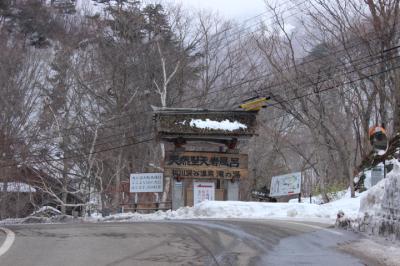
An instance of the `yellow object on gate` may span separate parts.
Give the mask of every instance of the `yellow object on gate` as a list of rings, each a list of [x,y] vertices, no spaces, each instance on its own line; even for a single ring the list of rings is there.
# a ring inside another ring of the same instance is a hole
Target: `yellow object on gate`
[[[266,107],[266,101],[270,98],[268,97],[263,97],[259,98],[251,98],[238,106],[246,111],[258,111],[262,108]]]

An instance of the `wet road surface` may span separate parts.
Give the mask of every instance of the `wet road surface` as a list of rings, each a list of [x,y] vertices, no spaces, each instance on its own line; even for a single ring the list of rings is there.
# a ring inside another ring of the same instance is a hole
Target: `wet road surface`
[[[16,234],[15,243],[6,254],[0,257],[0,265],[36,266],[71,265],[77,266],[122,265],[264,265],[367,265],[357,258],[338,250],[337,247],[359,239],[357,235],[350,232],[337,230],[321,224],[285,221],[205,220],[185,220],[179,221],[121,223],[28,225],[6,226]]]

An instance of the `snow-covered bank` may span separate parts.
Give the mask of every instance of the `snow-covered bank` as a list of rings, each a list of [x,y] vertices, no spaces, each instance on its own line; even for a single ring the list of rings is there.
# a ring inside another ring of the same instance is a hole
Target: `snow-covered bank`
[[[133,221],[168,220],[177,219],[275,219],[296,220],[315,221],[333,223],[335,222],[338,214],[341,211],[349,222],[353,228],[362,231],[373,232],[385,232],[400,227],[398,213],[400,206],[400,164],[397,162],[393,162],[394,168],[386,178],[370,189],[360,194],[357,193],[355,198],[350,198],[350,191],[338,193],[339,199],[326,204],[311,204],[307,202],[301,203],[294,202],[282,203],[249,202],[235,201],[206,201],[201,203],[194,207],[184,207],[174,211],[159,211],[151,214],[129,213],[117,214],[105,217],[97,214],[85,218],[86,222]]]
[[[351,223],[353,227],[360,231],[375,235],[383,236],[395,239],[400,240],[400,163],[396,160],[392,160],[391,162],[394,166],[392,171],[388,174],[386,179],[382,180],[377,184],[369,189],[361,201],[360,212],[358,218]]]
[[[389,228],[396,228],[393,221],[400,220],[396,213],[400,210],[399,206],[400,202],[400,165],[397,160],[393,160],[394,168],[387,176],[387,178],[383,180],[363,193],[357,193],[355,198],[350,198],[350,191],[345,191],[341,192],[336,195],[338,199],[326,204],[310,204],[308,199],[304,198],[304,203],[298,203],[294,200],[287,203],[242,202],[240,201],[206,201],[194,207],[187,207],[181,208],[175,211],[161,211],[150,214],[128,213],[112,215],[107,217],[101,217],[99,214],[86,219],[89,221],[140,221],[172,219],[227,219],[231,218],[244,219],[267,219],[304,220],[334,223],[339,212],[344,213],[344,218],[348,220],[352,227],[361,231],[382,232],[386,229],[385,225],[390,224]],[[321,198],[313,197],[312,202],[321,202]]]
[[[84,221],[91,222],[126,221],[143,221],[162,220],[185,219],[276,219],[295,220],[316,221],[330,223],[334,224],[338,211],[343,211],[347,217],[354,219],[358,216],[360,203],[363,194],[358,195],[356,198],[351,198],[347,192],[342,199],[325,204],[296,203],[298,202],[283,203],[247,202],[237,201],[205,201],[194,207],[184,207],[174,211],[159,211],[151,214],[129,213],[124,213],[103,217],[99,214],[94,214],[90,217],[86,217]],[[73,218],[67,219],[62,215],[56,215],[52,217],[43,216],[35,217],[38,212],[34,212],[30,217],[18,219],[8,219],[0,222],[0,224],[27,223],[47,223],[69,221]],[[63,219],[58,217],[64,217]]]
[[[397,266],[399,265],[400,257],[400,246],[395,244],[392,242],[384,241],[381,239],[374,238],[372,239],[365,238],[358,241],[339,246],[338,249],[342,251],[356,256],[362,258],[371,263],[366,265],[376,265]]]
[[[119,214],[103,217],[96,215],[86,219],[88,221],[137,221],[158,220],[181,219],[227,219],[231,218],[248,219],[286,219],[318,221],[322,221],[331,223],[335,222],[337,214],[340,210],[344,211],[348,217],[356,218],[358,214],[359,210],[361,195],[356,198],[349,198],[345,197],[339,200],[327,204],[321,205],[305,203],[275,203],[253,202],[229,201],[206,201],[201,203],[194,207],[184,207],[174,211],[160,211],[150,214],[128,213]]]

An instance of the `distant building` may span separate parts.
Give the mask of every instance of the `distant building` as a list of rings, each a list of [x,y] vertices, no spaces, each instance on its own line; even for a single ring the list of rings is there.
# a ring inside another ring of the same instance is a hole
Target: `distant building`
[[[7,172],[8,173],[0,177],[0,219],[26,217],[37,209],[42,206],[51,206],[60,209],[60,207],[54,200],[49,193],[45,192],[45,187],[50,187],[53,192],[59,196],[61,190],[59,182],[41,170],[26,166],[15,167]],[[69,195],[67,199],[68,203],[82,203],[82,199],[78,193],[75,195]],[[68,215],[72,213],[73,208],[68,208],[67,211]]]

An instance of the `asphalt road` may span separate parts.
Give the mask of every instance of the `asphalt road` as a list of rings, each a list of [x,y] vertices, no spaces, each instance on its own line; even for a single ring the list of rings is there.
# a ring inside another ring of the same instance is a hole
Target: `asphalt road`
[[[338,246],[355,240],[359,237],[349,232],[340,231],[318,224],[278,221],[246,221],[240,220],[220,221],[216,220],[208,221],[193,221],[118,223],[88,224],[28,225],[8,226],[16,235],[14,244],[0,259],[0,266],[16,265],[21,266],[55,266],[72,265],[76,266],[125,265],[229,265],[364,265],[360,260],[338,250]]]

